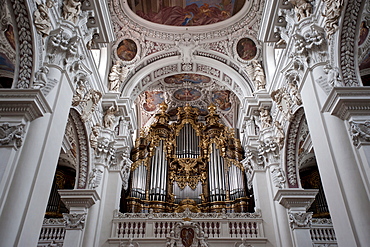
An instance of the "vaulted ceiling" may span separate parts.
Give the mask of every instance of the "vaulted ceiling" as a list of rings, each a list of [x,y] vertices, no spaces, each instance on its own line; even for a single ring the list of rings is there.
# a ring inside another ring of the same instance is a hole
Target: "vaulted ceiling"
[[[225,123],[230,127],[235,127],[239,112],[240,102],[245,96],[251,95],[254,90],[253,75],[256,64],[262,66],[262,47],[257,38],[264,1],[226,0],[194,1],[176,0],[170,1],[112,0],[110,6],[116,39],[112,47],[113,65],[120,65],[127,73],[120,89],[122,98],[128,97],[134,101],[136,105],[139,127],[143,127],[151,123],[159,104],[164,101],[169,105],[170,115],[175,116],[177,107],[182,106],[188,103],[199,108],[203,114],[207,114],[207,106],[211,103],[215,103]]]

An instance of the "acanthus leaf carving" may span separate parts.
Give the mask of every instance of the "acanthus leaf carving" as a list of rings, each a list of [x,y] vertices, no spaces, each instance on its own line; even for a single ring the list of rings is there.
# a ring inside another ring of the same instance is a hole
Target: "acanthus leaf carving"
[[[30,21],[28,17],[27,6],[27,1],[17,0],[11,0],[13,6],[14,14],[17,26],[18,33],[19,61],[19,67],[18,80],[15,87],[18,88],[29,88],[31,83],[31,77],[32,73],[34,52],[33,45],[34,43],[32,34],[31,29]]]

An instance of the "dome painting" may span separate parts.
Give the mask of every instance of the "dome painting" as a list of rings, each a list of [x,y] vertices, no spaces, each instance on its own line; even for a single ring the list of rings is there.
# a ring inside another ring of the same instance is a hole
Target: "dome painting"
[[[137,1],[129,1],[130,8],[139,16],[149,21],[160,24],[175,26],[196,26],[212,24],[228,19],[239,11],[243,6],[246,0],[202,0],[196,1],[192,0],[176,1],[162,1],[141,0]]]

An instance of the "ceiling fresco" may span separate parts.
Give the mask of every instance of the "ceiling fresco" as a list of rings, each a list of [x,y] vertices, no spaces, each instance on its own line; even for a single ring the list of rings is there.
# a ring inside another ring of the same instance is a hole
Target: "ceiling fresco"
[[[181,74],[172,75],[158,81],[147,90],[141,93],[136,102],[138,107],[139,113],[138,115],[141,116],[141,128],[152,122],[151,120],[158,109],[160,103],[165,102],[170,105],[168,113],[173,120],[176,118],[177,111],[177,107],[184,106],[185,104],[189,104],[199,109],[200,115],[204,117],[208,114],[207,106],[212,103],[217,106],[218,111],[226,122],[233,127],[234,115],[239,104],[237,97],[233,92],[226,90],[215,81],[209,77],[204,75],[187,73],[179,73]]]
[[[197,26],[215,23],[228,19],[239,11],[243,6],[246,0],[201,0],[197,1],[191,0],[179,0],[173,1],[159,0],[155,1],[149,0],[136,0],[134,1],[129,1],[130,8],[138,15],[146,20],[160,24],[176,26]]]

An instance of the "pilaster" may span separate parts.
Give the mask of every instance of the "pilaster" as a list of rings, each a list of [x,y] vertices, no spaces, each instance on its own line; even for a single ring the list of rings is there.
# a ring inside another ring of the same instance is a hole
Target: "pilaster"
[[[68,214],[64,212],[63,217],[66,222],[66,231],[63,246],[68,247],[81,246],[82,241],[83,237],[85,224],[86,220],[89,216],[88,213],[88,209],[99,200],[101,199],[95,190],[87,190],[77,189],[75,190],[60,190],[58,191],[60,195],[63,202],[70,211]]]
[[[288,189],[279,189],[275,195],[274,200],[278,202],[286,208],[288,216],[290,228],[291,228],[294,244],[294,246],[299,247],[311,247],[312,245],[310,230],[312,216],[312,212],[306,212],[315,199],[315,197],[319,190]]]

